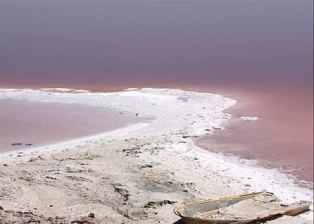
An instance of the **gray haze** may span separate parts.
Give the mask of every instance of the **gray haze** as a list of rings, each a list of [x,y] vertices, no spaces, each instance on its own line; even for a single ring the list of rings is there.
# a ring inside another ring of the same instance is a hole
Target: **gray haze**
[[[241,85],[245,84],[262,85],[305,85],[312,86],[313,60],[313,1],[242,1],[150,2],[138,1],[134,2],[70,1],[0,1],[0,84],[54,84],[123,85],[177,83],[206,84],[220,83]]]

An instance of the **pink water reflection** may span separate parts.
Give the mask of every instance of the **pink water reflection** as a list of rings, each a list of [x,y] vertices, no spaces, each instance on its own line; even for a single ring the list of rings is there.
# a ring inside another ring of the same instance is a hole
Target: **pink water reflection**
[[[219,91],[238,99],[238,104],[227,111],[233,115],[233,119],[225,124],[226,129],[211,136],[202,137],[198,142],[199,145],[211,151],[229,153],[238,155],[243,158],[256,159],[263,165],[279,168],[304,180],[311,182],[313,181],[313,96],[311,90],[303,89],[269,89],[265,88],[253,90],[237,89],[229,90],[226,88]],[[259,116],[260,120],[253,122],[239,120],[240,116]]]
[[[140,119],[133,114],[106,108],[89,106],[77,104],[47,103],[33,102],[21,100],[15,100],[9,99],[0,101],[0,152],[24,149],[35,146],[39,146],[59,142],[84,136],[93,135],[119,128],[132,123],[140,121]]]

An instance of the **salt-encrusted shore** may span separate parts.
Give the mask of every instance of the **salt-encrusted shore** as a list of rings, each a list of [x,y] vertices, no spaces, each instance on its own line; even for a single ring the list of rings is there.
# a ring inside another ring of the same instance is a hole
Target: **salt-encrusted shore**
[[[87,91],[60,89],[30,90],[0,89],[0,100],[10,98],[46,102],[78,103],[96,106],[102,106],[132,112],[144,118],[148,118],[146,122],[134,124],[120,129],[95,136],[90,136],[56,145],[32,149],[22,154],[12,153],[2,155],[0,161],[0,204],[5,210],[30,211],[35,214],[26,214],[42,220],[51,217],[52,223],[58,223],[58,221],[84,219],[97,223],[174,223],[178,218],[172,214],[172,208],[183,202],[200,198],[213,198],[264,190],[273,192],[284,203],[292,203],[299,200],[311,200],[313,195],[310,189],[303,188],[294,183],[294,179],[278,171],[256,167],[252,162],[208,152],[193,145],[193,137],[211,133],[222,128],[222,123],[231,117],[223,111],[237,102],[233,100],[216,94],[190,92],[173,89],[131,89],[126,91],[106,93],[92,93]],[[310,212],[300,217],[294,218],[286,217],[270,223],[311,223],[312,212]],[[18,214],[5,212],[0,210],[0,217],[17,218]],[[94,213],[96,217],[84,217],[90,213]],[[44,215],[41,218],[36,215]]]

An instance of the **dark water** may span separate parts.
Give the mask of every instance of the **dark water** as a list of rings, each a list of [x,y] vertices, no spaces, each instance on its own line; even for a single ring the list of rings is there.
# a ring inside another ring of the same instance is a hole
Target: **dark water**
[[[42,1],[0,1],[0,86],[38,87],[42,86],[63,87],[61,86],[98,89],[145,86],[181,87],[188,88],[221,91],[240,100],[238,106],[230,110],[235,116],[243,114],[256,115],[264,118],[258,122],[241,124],[237,120],[233,120],[224,133],[207,142],[221,144],[220,150],[226,152],[234,152],[244,157],[260,158],[267,165],[286,168],[303,179],[312,180],[313,128],[313,1],[229,1],[151,1],[117,2],[93,1]]]

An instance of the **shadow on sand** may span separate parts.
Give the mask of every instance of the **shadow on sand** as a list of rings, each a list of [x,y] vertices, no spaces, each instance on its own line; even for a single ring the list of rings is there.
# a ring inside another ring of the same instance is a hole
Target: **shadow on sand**
[[[179,220],[173,223],[174,224],[185,224],[182,220],[182,219]]]

